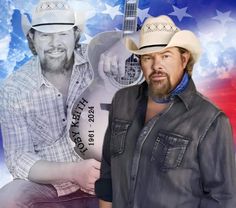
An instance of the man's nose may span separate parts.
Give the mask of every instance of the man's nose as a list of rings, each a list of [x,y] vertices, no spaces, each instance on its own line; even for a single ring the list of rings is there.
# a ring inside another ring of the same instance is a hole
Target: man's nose
[[[61,44],[60,38],[58,34],[52,34],[51,38],[50,43],[52,46],[60,46]]]
[[[157,55],[154,55],[153,60],[153,65],[152,66],[153,70],[157,70],[162,69],[162,59],[160,55],[159,54],[155,54]]]

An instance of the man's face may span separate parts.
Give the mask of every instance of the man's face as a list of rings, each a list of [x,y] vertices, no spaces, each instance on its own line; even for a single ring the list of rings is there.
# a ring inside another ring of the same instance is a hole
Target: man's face
[[[42,33],[44,32],[35,31],[33,38],[32,37],[35,49],[39,57],[42,68],[45,71],[51,72],[58,73],[68,68],[72,60],[73,51],[75,47],[75,34],[73,29],[67,31],[55,33]]]
[[[167,96],[171,90],[173,90],[180,81],[182,77],[190,55],[188,52],[181,54],[178,48],[174,47],[166,49],[159,53],[159,52],[143,55],[141,57],[141,66],[146,80],[149,86],[150,93],[154,96],[160,98]]]

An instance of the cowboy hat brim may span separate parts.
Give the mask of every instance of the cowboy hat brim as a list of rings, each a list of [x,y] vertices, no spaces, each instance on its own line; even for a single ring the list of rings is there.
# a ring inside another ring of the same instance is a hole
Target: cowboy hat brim
[[[198,60],[201,53],[201,47],[200,43],[198,39],[191,31],[186,30],[182,30],[177,32],[172,36],[172,37],[168,43],[162,43],[162,45],[167,45],[165,46],[147,46],[143,48],[139,49],[139,48],[131,38],[125,38],[125,44],[128,50],[134,54],[139,55],[143,55],[152,53],[156,52],[160,52],[167,48],[174,47],[180,47],[188,50],[192,55],[195,63]]]
[[[46,33],[54,33],[66,31],[71,29],[76,26],[81,30],[79,31],[83,31],[85,22],[86,21],[85,18],[79,18],[79,15],[76,11],[75,13],[75,22],[74,24],[66,25],[60,25],[54,24],[56,25],[50,24],[50,25],[32,26],[32,25],[29,20],[27,16],[24,14],[21,15],[21,21],[22,29],[26,37],[31,28],[32,28],[38,31]]]

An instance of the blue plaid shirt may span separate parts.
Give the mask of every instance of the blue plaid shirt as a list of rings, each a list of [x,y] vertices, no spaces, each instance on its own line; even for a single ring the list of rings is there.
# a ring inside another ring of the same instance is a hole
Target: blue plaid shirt
[[[75,51],[75,61],[71,78],[70,83],[67,100],[67,112],[65,112],[62,95],[42,74],[39,60],[37,56],[33,58],[19,70],[13,73],[5,82],[1,88],[0,95],[0,112],[4,151],[5,155],[5,160],[11,174],[16,178],[27,179],[30,170],[37,160],[43,160],[61,162],[74,162],[82,159],[74,152],[73,147],[70,143],[69,132],[71,117],[71,111],[74,103],[81,94],[88,86],[91,82],[93,77],[93,72],[83,54]],[[59,196],[71,193],[79,189],[78,185],[67,182],[68,183],[53,184],[57,191]]]

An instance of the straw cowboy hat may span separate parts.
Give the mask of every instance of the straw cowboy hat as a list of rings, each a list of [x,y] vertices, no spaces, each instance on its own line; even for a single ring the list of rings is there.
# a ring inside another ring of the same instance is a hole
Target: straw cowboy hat
[[[147,18],[143,25],[141,29],[140,34],[139,47],[130,38],[126,38],[126,46],[129,51],[133,53],[138,55],[142,55],[155,52],[160,52],[165,49],[171,47],[179,47],[187,49],[191,53],[195,63],[197,61],[201,53],[201,48],[200,43],[198,39],[191,31],[187,30],[180,30],[168,16],[162,15],[160,16]]]
[[[79,14],[80,18],[78,18],[78,14],[72,10],[66,0],[40,0],[32,14],[32,24],[25,15],[22,15],[22,28],[26,36],[31,28],[32,28],[38,31],[46,33],[54,33],[69,30],[75,26],[77,26],[82,30],[84,22],[83,18],[84,14]]]

